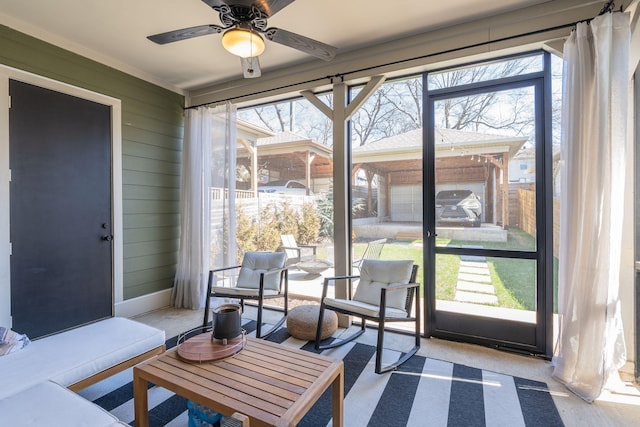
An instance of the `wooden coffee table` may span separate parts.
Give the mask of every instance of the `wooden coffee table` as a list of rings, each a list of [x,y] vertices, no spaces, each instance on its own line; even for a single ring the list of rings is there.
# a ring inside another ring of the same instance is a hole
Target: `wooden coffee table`
[[[209,363],[192,363],[181,360],[174,349],[134,367],[134,399],[136,426],[148,426],[148,409],[147,382],[151,382],[227,416],[237,412],[250,417],[250,426],[295,426],[303,417],[328,387],[332,385],[332,413],[334,426],[343,427],[344,363],[328,357],[266,341],[248,337],[246,347],[235,356]]]

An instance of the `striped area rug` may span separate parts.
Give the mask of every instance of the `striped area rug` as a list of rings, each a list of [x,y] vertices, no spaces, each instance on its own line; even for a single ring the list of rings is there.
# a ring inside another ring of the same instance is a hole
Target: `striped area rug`
[[[497,373],[439,360],[415,356],[394,372],[376,376],[373,367],[376,347],[353,342],[322,353],[335,358],[341,358],[345,365],[345,378],[344,423],[346,427],[369,426],[391,427],[398,426],[510,426],[564,426],[545,383]],[[83,390],[80,394],[133,426],[133,400],[132,371],[130,369]],[[149,385],[150,426],[186,427],[188,423],[186,399],[162,388]],[[331,397],[329,389],[311,409],[298,426],[325,426],[331,424]],[[314,352],[313,344],[291,337],[285,328],[281,328],[268,340]],[[394,360],[400,353],[385,349],[385,359]],[[255,320],[242,325],[248,333],[255,332]],[[167,341],[167,349],[176,346],[175,337]]]

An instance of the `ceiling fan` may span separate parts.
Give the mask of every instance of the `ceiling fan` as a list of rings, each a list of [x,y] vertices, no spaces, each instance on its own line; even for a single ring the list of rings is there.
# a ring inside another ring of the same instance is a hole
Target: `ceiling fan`
[[[218,12],[222,26],[211,24],[192,27],[148,36],[148,39],[158,44],[164,44],[206,35],[223,33],[222,40],[223,47],[231,53],[240,57],[245,78],[254,78],[261,76],[258,57],[265,50],[264,38],[277,43],[291,47],[329,62],[335,55],[337,48],[292,32],[272,27],[267,29],[267,19],[293,2],[295,0],[201,0]]]

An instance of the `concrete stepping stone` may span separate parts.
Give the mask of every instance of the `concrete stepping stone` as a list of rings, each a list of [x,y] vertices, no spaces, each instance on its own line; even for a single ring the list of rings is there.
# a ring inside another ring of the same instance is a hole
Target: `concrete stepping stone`
[[[459,280],[470,282],[474,282],[491,284],[492,282],[490,275],[482,275],[465,273],[459,272],[458,275],[458,280],[461,281]]]
[[[498,305],[498,300],[497,296],[474,292],[456,291],[455,295],[454,297],[455,301],[462,302],[493,305]]]
[[[462,261],[486,261],[486,257],[485,256],[469,255],[460,255],[461,262]]]
[[[495,289],[493,285],[487,284],[483,284],[461,281],[459,281],[456,286],[456,290],[489,294],[495,295]]]
[[[485,260],[475,261],[465,261],[461,260],[460,262],[460,266],[463,267],[488,267],[488,265],[485,258]]]
[[[475,274],[480,275],[490,275],[489,267],[485,265],[484,267],[480,266],[474,267],[464,266],[460,266],[459,271],[459,273]]]

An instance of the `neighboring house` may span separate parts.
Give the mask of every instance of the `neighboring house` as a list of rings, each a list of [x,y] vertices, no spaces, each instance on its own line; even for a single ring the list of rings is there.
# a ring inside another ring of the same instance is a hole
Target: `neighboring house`
[[[332,154],[331,147],[289,132],[273,133],[262,129],[262,134],[255,133],[253,138],[243,137],[237,148],[237,165],[242,166],[250,171],[250,175],[255,177],[255,182],[245,188],[247,190],[255,189],[267,184],[272,181],[298,181],[311,191],[309,193],[319,193],[328,191],[333,169]],[[238,121],[239,134],[248,135],[250,130],[260,129],[255,126],[243,121]]]
[[[535,163],[535,150],[531,148],[522,148],[509,163],[509,182],[514,183],[531,183],[535,182],[535,176],[536,172]]]

